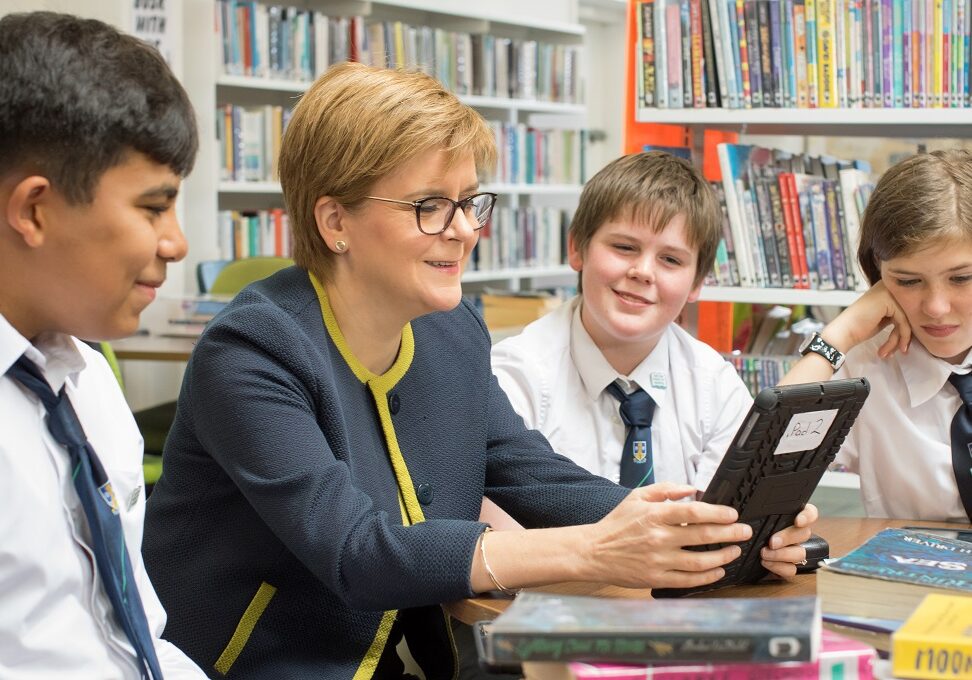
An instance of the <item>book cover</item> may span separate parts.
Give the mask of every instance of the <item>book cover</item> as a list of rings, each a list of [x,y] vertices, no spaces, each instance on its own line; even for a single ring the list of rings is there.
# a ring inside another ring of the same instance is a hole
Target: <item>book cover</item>
[[[755,677],[764,680],[869,680],[873,677],[873,665],[876,654],[872,647],[824,629],[821,639],[821,648],[817,661],[803,662],[787,662],[776,664],[746,664],[658,665],[646,666],[603,664],[572,662],[568,666],[570,680],[750,680]]]
[[[489,640],[491,655],[496,662],[554,661],[587,660],[592,661],[691,662],[760,662],[807,661],[816,658],[820,642],[819,601],[815,597],[782,598],[647,600],[566,596],[529,592],[520,595],[492,624]]]
[[[972,598],[940,594],[929,594],[914,612],[892,636],[892,671],[897,678],[972,678]]]
[[[875,648],[880,656],[886,658],[890,655],[892,634],[904,623],[900,620],[888,619],[879,619],[849,615],[825,614],[822,617],[822,624],[824,631],[828,630],[871,646]]]
[[[972,545],[966,542],[903,529],[886,529],[844,557],[827,563],[817,573],[818,593],[823,601],[823,611],[828,614],[845,614],[888,619],[906,619],[926,595],[935,592],[972,596]]]

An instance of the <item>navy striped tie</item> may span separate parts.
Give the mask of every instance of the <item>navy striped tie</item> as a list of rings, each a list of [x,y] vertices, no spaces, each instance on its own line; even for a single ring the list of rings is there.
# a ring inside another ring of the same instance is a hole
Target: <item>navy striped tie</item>
[[[142,679],[161,680],[162,676],[151,635],[135,582],[130,558],[126,547],[116,501],[109,479],[88,440],[63,387],[59,394],[55,394],[35,364],[22,355],[8,370],[7,374],[37,395],[48,412],[47,426],[54,439],[66,448],[70,457],[73,481],[82,505],[91,533],[97,569],[117,617],[137,655]]]
[[[626,394],[617,383],[612,383],[605,389],[620,402],[620,416],[627,429],[624,447],[622,452],[619,483],[623,486],[633,488],[653,484],[655,480],[651,440],[651,425],[656,402],[640,387],[630,394]]]
[[[961,375],[952,372],[948,380],[956,389],[963,403],[959,408],[952,420],[950,431],[953,469],[962,502],[968,517],[972,520],[972,373]]]

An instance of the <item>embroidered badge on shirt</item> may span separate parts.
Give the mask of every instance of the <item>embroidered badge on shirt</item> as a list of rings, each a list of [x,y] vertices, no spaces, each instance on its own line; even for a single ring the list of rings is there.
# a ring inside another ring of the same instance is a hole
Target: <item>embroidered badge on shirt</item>
[[[665,374],[660,372],[652,372],[650,375],[650,386],[654,388],[665,389],[667,388],[667,379]]]
[[[118,514],[119,510],[118,502],[110,481],[100,486],[98,490],[104,501],[108,504],[111,509],[113,514]]]
[[[139,499],[142,488],[139,484],[132,492],[129,496],[127,505],[127,509],[130,510],[133,508]]]
[[[632,452],[634,461],[637,463],[645,463],[647,455],[647,444],[645,440],[636,440],[632,442],[633,451]]]

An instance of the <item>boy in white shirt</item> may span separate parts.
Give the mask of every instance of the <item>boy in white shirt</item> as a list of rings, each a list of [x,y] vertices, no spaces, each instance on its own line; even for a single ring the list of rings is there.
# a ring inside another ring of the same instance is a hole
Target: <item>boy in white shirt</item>
[[[599,172],[586,184],[568,234],[569,263],[579,274],[579,296],[525,328],[523,333],[493,346],[493,372],[527,426],[541,431],[558,451],[590,471],[631,487],[666,481],[705,489],[753,400],[732,366],[708,346],[694,339],[674,322],[688,302],[697,301],[705,275],[712,267],[721,232],[721,213],[713,190],[689,162],[658,151],[620,157]],[[764,566],[781,576],[793,575],[805,552],[798,543],[807,539],[818,512],[808,504],[791,528],[774,536],[763,552]],[[649,429],[623,410],[619,399],[641,388],[654,405]],[[484,515],[495,524],[499,510],[486,501]],[[631,438],[636,426],[644,438]]]
[[[147,45],[100,22],[56,13],[10,14],[0,19],[0,504],[0,677],[106,679],[203,678],[203,673],[175,647],[159,639],[166,617],[143,567],[140,551],[145,501],[141,464],[142,440],[112,372],[102,356],[80,341],[118,338],[135,332],[140,315],[166,277],[166,265],[184,258],[187,246],[175,215],[175,200],[181,179],[193,165],[197,144],[193,111],[185,93],[158,53]]]
[[[966,522],[972,517],[972,377],[969,373],[972,360],[972,153],[959,149],[917,155],[901,161],[884,174],[871,197],[862,222],[858,259],[872,287],[804,346],[803,357],[784,378],[783,384],[862,376],[871,381],[870,393],[836,460],[860,475],[863,503],[869,516]]]

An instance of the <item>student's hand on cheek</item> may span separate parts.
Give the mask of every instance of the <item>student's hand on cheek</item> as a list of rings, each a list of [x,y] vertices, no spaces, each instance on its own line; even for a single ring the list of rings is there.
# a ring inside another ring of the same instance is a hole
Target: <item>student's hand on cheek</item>
[[[888,340],[880,347],[878,352],[880,357],[887,358],[897,351],[906,353],[911,340],[911,327],[904,312],[881,280],[866,292],[823,330],[822,335],[826,340],[845,353],[858,344],[871,338],[890,324],[894,326]]]
[[[740,554],[739,546],[731,545],[718,550],[703,552],[684,550],[684,546],[723,543],[733,544],[748,539],[752,532],[750,525],[736,523],[738,515],[735,509],[693,501],[671,502],[694,497],[696,491],[692,486],[661,483],[633,490],[606,518],[591,527],[591,539],[586,555],[592,580],[634,587],[690,587],[712,583],[724,575],[722,567]]]
[[[761,549],[761,562],[766,569],[780,577],[787,578],[795,576],[796,572],[796,565],[803,562],[806,558],[806,550],[800,545],[811,537],[813,524],[819,518],[818,508],[808,503],[795,519],[793,525],[773,535],[767,545]]]

